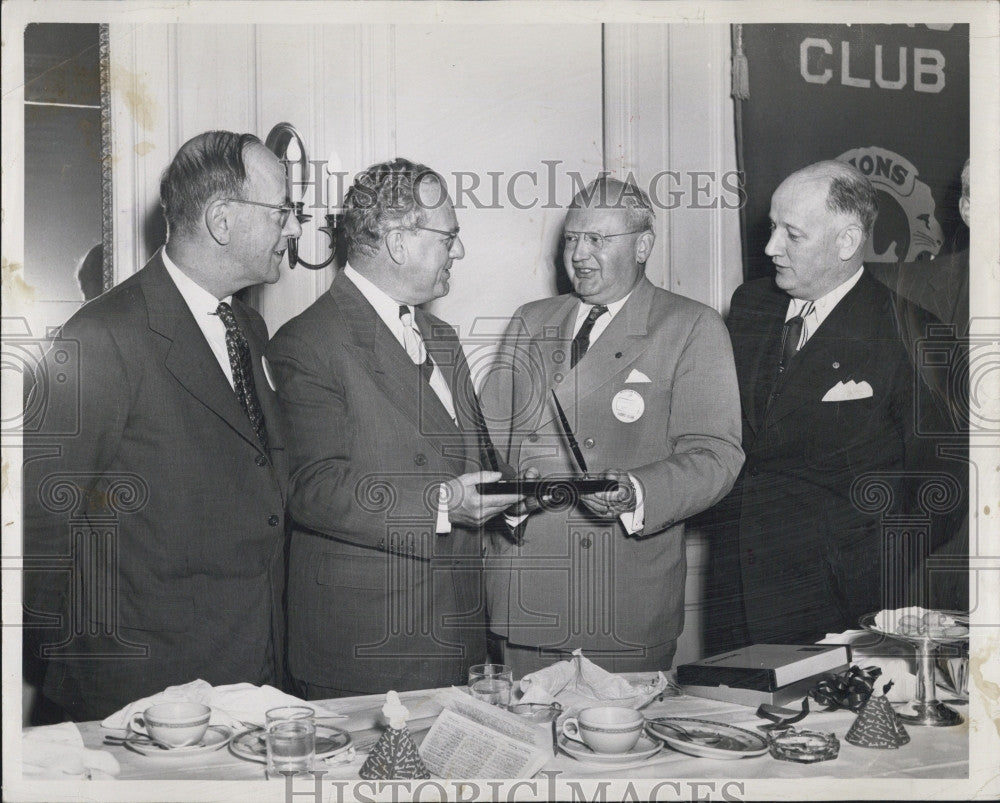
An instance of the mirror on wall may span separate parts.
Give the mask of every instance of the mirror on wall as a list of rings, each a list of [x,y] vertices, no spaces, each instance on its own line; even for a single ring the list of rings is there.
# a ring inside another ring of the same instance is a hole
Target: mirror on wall
[[[108,73],[108,30],[106,25],[37,23],[26,26],[24,37],[25,71],[24,128],[25,132],[24,253],[24,278],[34,291],[34,300],[53,310],[46,314],[46,324],[57,325],[81,305],[113,285],[111,222],[111,158]]]

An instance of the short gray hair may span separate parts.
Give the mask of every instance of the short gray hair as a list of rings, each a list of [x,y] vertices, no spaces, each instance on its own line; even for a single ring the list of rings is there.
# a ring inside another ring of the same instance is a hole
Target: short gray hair
[[[967,200],[970,200],[970,158],[966,158],[961,174],[961,197]]]
[[[639,231],[652,230],[655,218],[654,209],[647,193],[631,180],[624,181],[602,174],[588,185],[576,195],[570,205],[569,209],[590,208],[624,209],[626,213],[627,226],[632,230]]]
[[[419,197],[419,187],[423,181],[431,179],[437,181],[441,191],[438,203],[442,203],[447,197],[444,181],[440,175],[425,165],[412,162],[404,158],[397,158],[390,161],[375,164],[358,174],[346,195],[343,234],[349,262],[353,256],[363,255],[370,257],[378,253],[380,242],[392,228],[413,228],[425,222],[427,208],[433,208],[434,204],[424,204]]]
[[[160,198],[169,233],[186,230],[193,231],[201,218],[207,204],[216,197],[244,198],[247,174],[244,156],[247,148],[253,144],[262,144],[258,137],[247,133],[241,134],[220,130],[204,132],[190,139],[182,146],[162,175],[160,187]]]
[[[829,180],[826,202],[826,207],[830,212],[847,214],[856,218],[861,225],[866,239],[871,236],[878,213],[878,204],[876,192],[872,183],[862,172],[849,163],[836,160],[829,160],[816,163],[799,172],[810,177],[821,177]]]

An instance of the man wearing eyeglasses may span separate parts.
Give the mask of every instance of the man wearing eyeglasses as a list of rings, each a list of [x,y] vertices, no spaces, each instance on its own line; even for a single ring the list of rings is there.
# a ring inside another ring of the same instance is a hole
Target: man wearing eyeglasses
[[[480,525],[520,498],[509,494],[481,498],[475,484],[500,478],[500,472],[480,469],[498,466],[455,330],[420,307],[449,293],[453,263],[465,256],[457,219],[442,178],[423,165],[398,158],[360,172],[345,200],[344,235],[349,263],[335,277],[329,292],[278,331],[268,348],[282,408],[289,423],[293,477],[290,510],[294,523],[290,551],[288,601],[290,670],[304,696],[314,699],[464,683],[468,666],[485,660]]]
[[[601,177],[574,198],[565,221],[563,256],[574,293],[529,303],[515,312],[482,393],[487,419],[498,426],[497,445],[509,465],[547,477],[590,474],[616,479],[623,485],[618,492],[585,495],[569,505],[543,502],[525,517],[511,518],[512,538],[492,535],[486,566],[490,628],[516,676],[535,670],[579,647],[597,663],[615,672],[669,669],[682,628],[685,576],[684,521],[726,495],[741,466],[739,401],[731,347],[721,316],[706,306],[654,286],[645,276],[645,265],[654,245],[653,210],[647,194],[634,184]]]
[[[144,268],[83,307],[65,324],[39,368],[25,408],[36,412],[25,423],[26,620],[45,614],[61,616],[61,627],[37,632],[49,661],[43,691],[74,720],[104,718],[129,702],[199,678],[215,685],[239,682],[280,684],[283,637],[284,513],[287,478],[283,427],[262,359],[268,333],[261,316],[233,296],[246,286],[277,281],[286,237],[302,232],[285,201],[284,170],[276,157],[253,135],[212,130],[185,142],[161,178],[161,198],[169,239]]]

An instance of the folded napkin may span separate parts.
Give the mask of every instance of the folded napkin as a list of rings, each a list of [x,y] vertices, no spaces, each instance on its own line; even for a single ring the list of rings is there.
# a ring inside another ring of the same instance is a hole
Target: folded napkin
[[[102,721],[102,727],[113,730],[126,730],[134,715],[157,703],[187,701],[201,703],[212,708],[210,724],[227,726],[236,730],[244,728],[246,722],[264,726],[266,711],[274,707],[290,705],[307,705],[315,709],[318,717],[339,715],[312,702],[306,702],[268,685],[258,686],[248,683],[231,684],[214,687],[205,681],[199,679],[186,684],[168,687],[162,692],[131,703]]]
[[[66,722],[61,724],[26,729],[22,736],[22,769],[24,778],[65,780],[77,779],[110,780],[120,772],[119,763],[111,753],[101,750],[93,750],[85,747],[79,730],[74,723]]]
[[[862,668],[873,666],[881,667],[882,673],[874,686],[879,690],[891,680],[894,684],[885,695],[890,702],[904,703],[916,697],[916,659],[913,645],[905,641],[886,637],[864,630],[854,629],[838,634],[829,634],[817,644],[849,644],[852,648],[852,664]],[[966,683],[968,659],[962,656],[940,658],[936,671],[936,685],[949,696],[967,697]]]
[[[632,683],[595,665],[577,649],[573,653],[571,658],[525,676],[520,682],[522,696],[519,702],[547,704],[558,701],[567,713],[600,704],[637,709],[643,707],[667,687],[668,681],[661,671],[656,677]]]

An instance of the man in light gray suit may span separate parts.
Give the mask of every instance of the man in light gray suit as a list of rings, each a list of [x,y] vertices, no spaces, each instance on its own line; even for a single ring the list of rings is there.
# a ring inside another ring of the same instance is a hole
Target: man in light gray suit
[[[569,209],[564,230],[564,257],[574,293],[525,304],[513,317],[483,391],[483,403],[503,457],[523,475],[531,467],[543,477],[581,473],[555,401],[562,407],[589,470],[624,483],[618,492],[586,495],[569,504],[544,503],[517,522],[514,538],[494,533],[487,550],[486,569],[490,630],[501,642],[505,661],[521,676],[577,648],[611,671],[668,669],[683,625],[685,572],[684,521],[725,496],[742,466],[739,398],[731,348],[723,320],[711,308],[654,286],[643,274],[654,243],[653,210],[647,195],[635,185],[601,177],[576,196]]]

